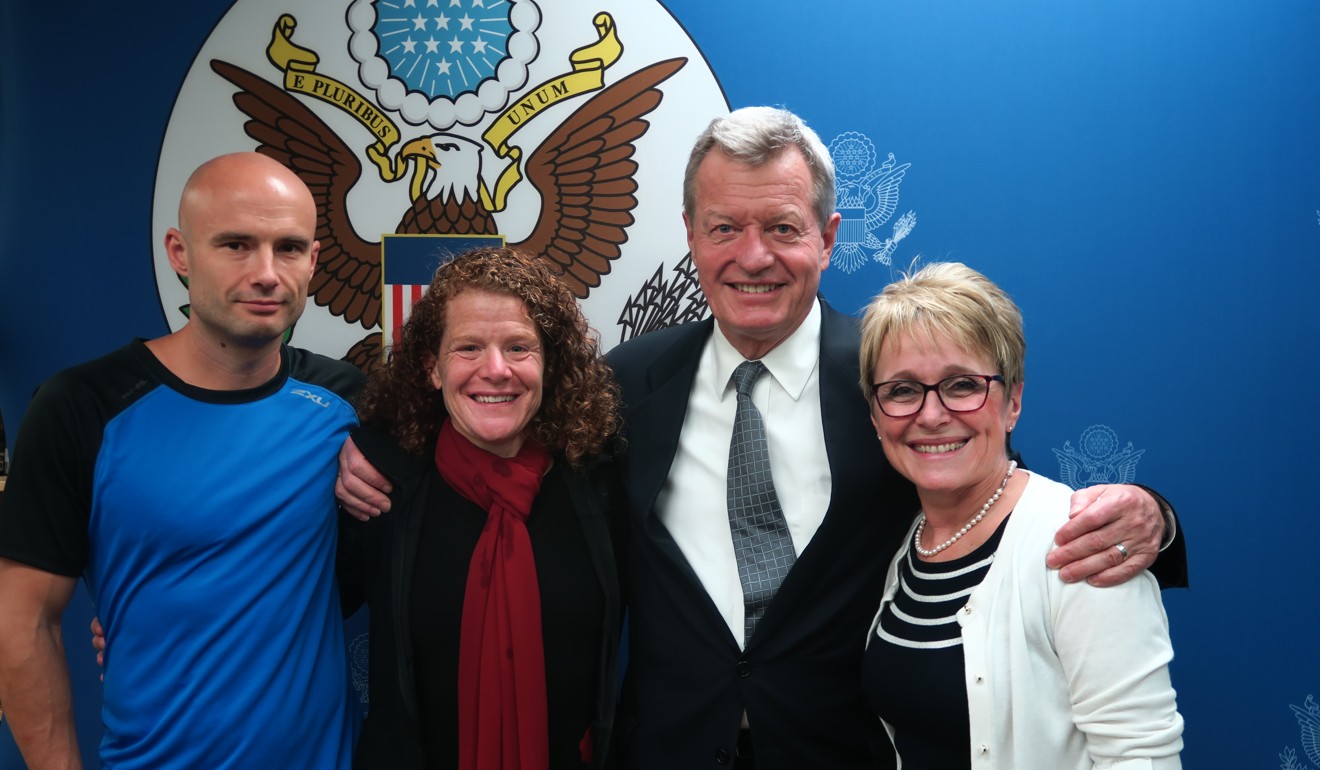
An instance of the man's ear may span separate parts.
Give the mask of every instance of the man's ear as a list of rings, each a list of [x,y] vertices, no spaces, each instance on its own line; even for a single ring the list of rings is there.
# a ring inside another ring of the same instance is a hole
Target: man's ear
[[[164,243],[168,260],[171,267],[178,274],[186,277],[188,273],[187,246],[184,237],[178,228],[170,228],[165,235]]]
[[[830,217],[822,230],[823,250],[819,268],[823,271],[828,267],[830,259],[836,240],[838,231],[841,221],[841,213],[835,212]]]

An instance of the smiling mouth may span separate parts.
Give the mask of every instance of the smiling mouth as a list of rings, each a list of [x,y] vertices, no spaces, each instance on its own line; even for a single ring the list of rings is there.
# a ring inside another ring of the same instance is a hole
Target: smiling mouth
[[[732,287],[739,292],[755,294],[761,294],[768,293],[779,287],[776,285],[769,285],[759,284],[755,285],[747,284],[732,284]]]
[[[926,454],[941,454],[953,452],[963,447],[967,444],[966,440],[958,442],[933,445],[916,445],[913,447],[916,452]]]
[[[473,397],[477,402],[490,404],[497,403],[504,403],[513,401],[517,397],[514,395],[502,395],[496,396],[478,395]]]

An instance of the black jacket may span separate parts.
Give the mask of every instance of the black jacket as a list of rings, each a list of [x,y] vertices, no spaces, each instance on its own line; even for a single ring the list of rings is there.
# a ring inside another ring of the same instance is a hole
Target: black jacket
[[[387,433],[366,427],[354,431],[353,439],[365,456],[392,484],[391,511],[363,524],[341,513],[341,537],[338,564],[342,602],[347,616],[365,602],[370,606],[370,706],[355,757],[355,768],[424,769],[409,620],[410,593],[417,554],[417,542],[429,486],[437,476],[430,472],[432,457],[406,454]],[[623,597],[609,518],[608,463],[600,458],[577,471],[559,458],[550,472],[562,474],[571,495],[606,603],[597,658],[599,662],[597,705],[592,727],[594,746],[591,769],[607,767],[616,700]]]

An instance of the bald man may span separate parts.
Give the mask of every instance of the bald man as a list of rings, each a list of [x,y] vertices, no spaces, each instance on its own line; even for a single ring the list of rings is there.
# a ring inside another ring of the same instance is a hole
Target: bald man
[[[333,568],[337,531],[333,493],[337,451],[356,419],[348,399],[362,383],[352,366],[283,345],[283,335],[301,315],[318,252],[315,204],[309,191],[291,171],[263,155],[243,153],[218,157],[197,168],[184,187],[177,226],[164,236],[170,265],[188,282],[191,315],[180,331],[157,339],[134,342],[106,356],[59,373],[39,388],[20,429],[0,520],[0,694],[18,746],[30,768],[80,768],[60,619],[80,575],[84,579],[107,635],[101,761],[106,768],[349,768],[352,746],[343,628]]]

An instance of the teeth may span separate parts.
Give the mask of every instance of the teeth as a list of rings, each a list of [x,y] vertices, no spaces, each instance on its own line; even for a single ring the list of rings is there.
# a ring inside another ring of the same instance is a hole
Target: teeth
[[[918,453],[937,454],[952,452],[962,448],[967,442],[963,441],[961,442],[936,445],[919,445],[914,448]]]
[[[480,403],[499,403],[508,402],[514,400],[515,396],[511,395],[487,396],[478,395],[473,398]]]
[[[771,291],[775,288],[773,285],[746,285],[734,284],[735,288],[742,292],[758,294],[761,293],[767,293]]]

